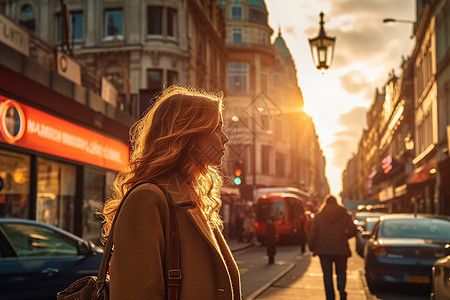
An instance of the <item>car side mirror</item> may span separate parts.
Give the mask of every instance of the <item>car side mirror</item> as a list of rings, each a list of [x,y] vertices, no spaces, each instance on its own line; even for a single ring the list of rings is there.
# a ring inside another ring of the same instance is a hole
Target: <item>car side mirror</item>
[[[94,255],[95,253],[92,247],[88,241],[84,241],[86,242],[78,242],[78,255],[86,257]]]
[[[367,231],[363,231],[361,236],[363,237],[361,238],[368,239],[371,237],[371,232]]]

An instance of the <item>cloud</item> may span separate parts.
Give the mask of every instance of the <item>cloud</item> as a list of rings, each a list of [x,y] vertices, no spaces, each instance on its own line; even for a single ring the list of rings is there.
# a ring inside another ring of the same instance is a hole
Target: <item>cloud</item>
[[[348,128],[353,128],[358,127],[360,131],[364,126],[365,124],[365,114],[367,110],[367,108],[359,106],[353,108],[349,111],[347,113],[341,114],[338,118],[338,124]]]
[[[369,83],[366,79],[365,75],[362,72],[358,71],[350,71],[344,75],[339,78],[341,83],[342,88],[347,92],[351,94],[360,94],[360,93],[365,91],[366,90]]]
[[[357,145],[363,130],[365,126],[365,114],[368,108],[362,107],[354,107],[349,111],[339,116],[337,122],[345,129],[335,132],[334,136],[336,139],[326,146],[333,149],[333,156],[331,160],[332,165],[340,168],[345,167],[346,162],[351,153],[356,151],[356,145]]]
[[[399,66],[402,55],[408,55],[412,48],[407,49],[405,54],[405,44],[403,41],[409,37],[404,35],[408,27],[412,30],[412,24],[384,24],[382,20],[388,17],[392,17],[400,19],[411,19],[413,8],[411,5],[405,7],[405,1],[379,0],[375,1],[347,0],[334,0],[329,2],[331,7],[325,12],[325,28],[327,35],[336,37],[335,55],[333,65],[334,68],[343,68],[352,65],[362,69],[372,68],[379,68],[384,65],[388,66],[388,71]],[[302,31],[309,37],[318,35],[318,20],[317,16],[308,16],[311,25]]]
[[[296,34],[295,26],[291,25],[290,26],[286,26],[282,28],[282,32],[293,36],[294,36],[295,38]]]

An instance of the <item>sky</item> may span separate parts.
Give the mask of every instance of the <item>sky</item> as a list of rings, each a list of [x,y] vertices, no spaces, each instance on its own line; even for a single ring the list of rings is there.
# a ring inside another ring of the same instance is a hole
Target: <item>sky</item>
[[[313,118],[321,147],[327,160],[326,173],[332,194],[338,196],[342,189],[342,173],[353,154],[357,152],[357,147],[366,124],[366,113],[374,100],[376,88],[382,92],[391,72],[399,76],[402,56],[411,56],[415,39],[411,38],[414,25],[406,23],[382,23],[383,18],[394,18],[400,20],[415,20],[415,0],[265,0],[269,15],[269,25],[274,29],[273,40],[278,36],[278,28],[281,28],[282,35],[291,53],[297,69],[298,82],[303,94],[305,112]],[[334,59],[330,68],[323,73],[315,68],[309,47],[308,38],[317,37],[319,30],[319,13],[324,12],[325,29],[327,36],[336,37]]]

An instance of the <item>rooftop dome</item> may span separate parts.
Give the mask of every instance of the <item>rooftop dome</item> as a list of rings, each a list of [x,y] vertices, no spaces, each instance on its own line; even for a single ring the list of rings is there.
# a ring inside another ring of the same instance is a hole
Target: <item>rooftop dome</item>
[[[285,42],[282,36],[281,35],[281,30],[279,29],[278,37],[276,39],[274,43],[274,47],[280,51],[281,53],[286,54],[290,56],[292,55],[287,47]]]

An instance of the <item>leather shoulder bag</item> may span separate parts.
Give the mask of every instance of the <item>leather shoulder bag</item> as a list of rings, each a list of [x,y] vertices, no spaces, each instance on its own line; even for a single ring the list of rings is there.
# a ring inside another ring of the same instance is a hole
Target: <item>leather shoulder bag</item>
[[[170,220],[170,241],[169,245],[170,249],[170,255],[168,259],[168,267],[166,283],[166,289],[167,295],[166,299],[170,300],[174,300],[178,299],[179,289],[181,278],[181,274],[179,254],[179,237],[177,223],[175,213],[175,206],[169,194],[166,189],[157,183],[152,181],[138,183],[130,189],[125,195],[118,208],[113,222],[110,231],[105,248],[101,264],[97,276],[87,276],[80,279],[71,284],[68,288],[63,291],[57,293],[57,300],[109,300],[109,279],[107,273],[112,252],[114,227],[118,214],[128,195],[138,186],[145,183],[150,183],[156,185],[164,194],[168,203]]]

